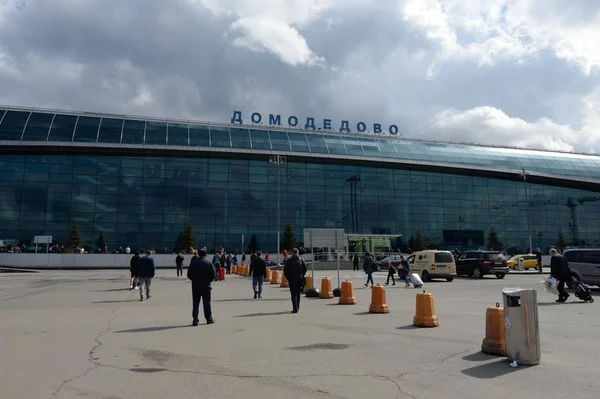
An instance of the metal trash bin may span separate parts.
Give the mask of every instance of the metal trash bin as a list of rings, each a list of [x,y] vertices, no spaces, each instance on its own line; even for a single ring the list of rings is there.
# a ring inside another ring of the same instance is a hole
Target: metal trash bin
[[[506,343],[506,351],[508,359],[524,365],[535,365],[539,364],[541,357],[539,331],[537,291],[533,289],[509,288],[503,288],[503,297],[505,317]]]
[[[518,271],[524,271],[524,262],[522,257],[519,257],[517,261],[518,265],[517,267]]]

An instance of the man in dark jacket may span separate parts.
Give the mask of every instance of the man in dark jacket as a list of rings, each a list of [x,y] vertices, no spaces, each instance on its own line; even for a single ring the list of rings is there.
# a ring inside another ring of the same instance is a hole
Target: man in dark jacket
[[[177,277],[179,277],[183,275],[182,270],[184,259],[184,258],[181,252],[179,252],[175,260],[176,264],[177,272]]]
[[[138,288],[139,284],[138,280],[139,274],[140,263],[141,259],[138,251],[135,251],[135,255],[131,258],[130,263],[130,291],[134,289],[134,288]]]
[[[208,324],[213,324],[214,320],[212,316],[211,301],[211,284],[217,277],[215,268],[211,262],[207,259],[207,253],[205,249],[199,250],[199,257],[192,259],[187,272],[187,277],[192,283],[193,308],[192,312],[193,322],[193,326],[198,326],[199,322],[198,318],[200,299],[202,299],[203,304],[204,316]]]
[[[291,295],[291,299],[293,307],[292,313],[298,313],[299,309],[302,290],[302,286],[307,270],[304,260],[299,256],[299,252],[297,248],[292,249],[292,255],[285,263],[283,273],[288,281]]]
[[[537,268],[540,273],[544,270],[543,269],[542,253],[540,249],[540,248],[537,248],[535,253],[536,257],[536,270]]]
[[[151,281],[155,274],[155,264],[154,260],[151,256],[152,250],[146,250],[146,256],[140,259],[139,277],[140,287],[139,285],[140,295],[140,301],[143,301],[144,286],[146,289],[146,299],[151,299],[150,292]]]
[[[565,291],[564,287],[566,283],[570,282],[571,278],[571,272],[566,259],[553,248],[550,250],[551,260],[551,276],[558,280],[559,282],[557,286],[557,289],[559,293],[559,297],[555,302],[565,302],[570,295]]]
[[[249,269],[249,274],[252,278],[252,282],[254,293],[254,299],[262,298],[262,287],[265,275],[266,275],[266,264],[265,260],[261,258],[261,252],[259,251],[253,259],[250,264]]]

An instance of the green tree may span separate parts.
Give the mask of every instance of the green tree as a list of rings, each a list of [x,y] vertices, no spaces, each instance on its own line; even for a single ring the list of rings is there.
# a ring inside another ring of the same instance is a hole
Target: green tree
[[[499,239],[498,235],[495,228],[491,227],[489,231],[488,238],[488,248],[495,251],[500,251],[504,249],[504,245],[503,244]]]
[[[422,233],[420,229],[417,229],[414,236],[411,237],[409,241],[409,245],[412,251],[421,251],[427,249],[427,245],[426,244]]]
[[[183,230],[179,237],[179,250],[184,251],[196,247],[196,238],[191,220],[189,220]]]
[[[253,234],[251,237],[248,248],[250,252],[254,252],[260,250],[260,245],[257,239],[256,235]]]
[[[563,231],[559,229],[557,245],[557,248],[562,252],[568,245],[566,240],[562,232]]]
[[[283,234],[281,246],[281,250],[285,250],[284,249],[289,251],[297,247],[297,241],[293,230],[291,224],[288,223]]]
[[[83,246],[83,240],[79,231],[78,223],[77,220],[73,220],[71,227],[71,229],[68,236],[68,245],[70,248],[74,248]]]
[[[106,247],[107,246],[105,238],[102,231],[96,240],[96,244],[101,253],[105,253]]]

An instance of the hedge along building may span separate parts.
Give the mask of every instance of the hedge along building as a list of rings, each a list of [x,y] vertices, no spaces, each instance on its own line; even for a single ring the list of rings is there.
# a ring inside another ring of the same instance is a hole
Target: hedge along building
[[[402,235],[406,242],[419,228],[426,242],[451,248],[484,246],[489,229],[494,227],[505,246],[529,247],[529,234],[534,246],[546,247],[556,245],[560,230],[569,244],[596,244],[600,239],[600,156],[410,140],[382,134],[373,135],[236,124],[221,124],[178,120],[0,106],[0,239],[19,239],[27,243],[37,235],[52,235],[54,243],[65,243],[72,221],[77,219],[82,237],[91,246],[102,231],[108,247],[172,249],[187,220],[192,220],[199,245],[222,246],[230,250],[241,250],[241,234],[245,235],[246,246],[253,234],[264,251],[277,251],[277,170],[280,174],[280,231],[290,222],[301,242],[303,228],[344,228],[347,234],[379,234]],[[285,156],[286,163],[268,162],[275,155]]]

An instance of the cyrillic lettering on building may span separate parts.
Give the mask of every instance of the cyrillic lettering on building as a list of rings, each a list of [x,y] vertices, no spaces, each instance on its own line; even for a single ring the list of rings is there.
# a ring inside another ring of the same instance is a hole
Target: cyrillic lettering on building
[[[326,130],[331,130],[332,126],[332,124],[331,126],[332,120],[330,119],[323,119],[323,129]]]
[[[290,116],[288,119],[288,125],[291,127],[296,127],[298,124],[298,118],[294,116]]]
[[[315,122],[313,117],[307,117],[307,121],[304,128],[307,129],[315,130],[316,129]]]
[[[360,132],[365,132],[366,130],[366,125],[363,121],[357,123],[357,131]]]
[[[234,124],[236,123],[241,124],[243,123],[242,116],[242,112],[240,111],[234,111],[233,114],[233,116],[231,120],[231,123]]]
[[[281,115],[277,115],[269,114],[269,125],[281,125]]]
[[[377,123],[374,123],[373,127],[373,131],[375,134],[379,134],[382,133],[382,129],[381,124]]]
[[[256,112],[251,115],[251,117],[252,123],[257,124],[261,123],[262,119],[262,115],[260,113]]]
[[[389,133],[392,135],[397,135],[399,131],[399,130],[398,126],[394,125],[390,125],[389,129]]]
[[[343,120],[341,122],[341,126],[339,130],[341,132],[346,132],[350,133],[351,131],[349,127],[349,121]]]

